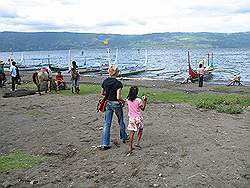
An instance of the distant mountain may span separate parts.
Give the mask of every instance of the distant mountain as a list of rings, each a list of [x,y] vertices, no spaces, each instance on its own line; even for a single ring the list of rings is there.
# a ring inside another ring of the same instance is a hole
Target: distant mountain
[[[174,48],[250,48],[250,32],[232,33],[181,33],[177,32],[157,33],[141,35],[128,35],[108,34],[86,33],[53,32],[0,32],[0,51],[21,51],[44,50],[56,50],[75,49],[98,48],[103,48],[103,42],[105,39],[109,39],[109,47],[112,48]]]

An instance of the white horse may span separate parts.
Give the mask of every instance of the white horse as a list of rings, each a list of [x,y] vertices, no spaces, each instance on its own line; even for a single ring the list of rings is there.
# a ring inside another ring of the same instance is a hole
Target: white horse
[[[49,78],[48,72],[43,70],[40,70],[40,71],[33,73],[33,77],[32,75],[33,81],[36,85],[38,89],[39,94],[41,95],[41,87],[45,82],[47,85],[45,91],[47,94],[48,88],[50,92],[51,88],[51,84],[56,92],[57,92],[55,85],[55,83],[53,83],[53,80]],[[50,85],[49,83],[50,81]]]

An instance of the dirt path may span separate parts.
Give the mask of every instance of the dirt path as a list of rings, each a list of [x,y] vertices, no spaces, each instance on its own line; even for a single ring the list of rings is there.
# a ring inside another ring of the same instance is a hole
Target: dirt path
[[[1,116],[0,129],[0,153],[7,153],[15,149],[20,149],[30,153],[48,156],[48,160],[39,165],[27,170],[21,170],[7,174],[0,174],[0,186],[21,187],[29,187],[31,181],[37,181],[38,187],[95,187],[221,187],[250,187],[250,144],[249,139],[250,111],[246,111],[242,114],[232,115],[197,109],[191,106],[182,104],[156,103],[150,103],[144,113],[145,121],[145,128],[140,150],[136,150],[131,156],[127,156],[128,144],[119,143],[117,118],[113,119],[111,136],[112,142],[112,149],[102,152],[95,147],[100,144],[100,129],[102,122],[103,114],[95,112],[97,95],[63,97],[59,94],[43,94],[42,96],[36,95],[14,98],[0,98],[0,112]]]

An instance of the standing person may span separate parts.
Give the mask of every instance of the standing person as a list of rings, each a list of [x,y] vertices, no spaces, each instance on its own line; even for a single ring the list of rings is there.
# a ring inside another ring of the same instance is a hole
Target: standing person
[[[75,91],[78,95],[80,90],[79,87],[80,74],[78,72],[78,66],[76,65],[76,61],[72,61],[72,66],[70,71],[71,73],[72,89],[72,93],[74,93],[74,89],[75,87]]]
[[[5,86],[6,81],[7,81],[4,69],[4,63],[1,59],[0,61],[0,87]]]
[[[15,65],[16,69],[16,84],[21,85],[21,78],[19,70],[20,69],[16,66],[18,65]]]
[[[12,65],[10,67],[10,72],[12,84],[11,90],[14,91],[16,90],[17,79],[17,75],[16,62],[14,61],[12,61]]]
[[[198,75],[199,77],[198,76],[199,83],[199,87],[202,87],[203,86],[203,82],[205,71],[205,69],[202,64],[199,64],[199,68],[197,70]]]
[[[52,75],[51,66],[50,63],[46,69],[48,74],[48,91],[51,92],[52,79]]]
[[[119,71],[117,66],[115,65],[111,65],[108,70],[109,76],[109,77],[104,80],[102,84],[102,89],[100,94],[105,95],[106,101],[106,110],[104,116],[104,123],[102,131],[101,140],[101,145],[100,149],[101,149],[105,150],[110,148],[110,130],[112,122],[113,113],[115,113],[118,119],[118,121],[120,129],[120,138],[123,142],[124,143],[126,142],[128,135],[127,137],[126,129],[124,121],[123,107],[125,102],[122,98],[122,90],[123,86],[121,82],[116,79],[118,75]]]
[[[136,86],[132,86],[129,91],[129,93],[127,97],[128,111],[129,123],[127,128],[130,132],[129,150],[130,154],[134,148],[133,147],[134,134],[138,131],[138,135],[135,146],[136,147],[140,148],[140,147],[139,143],[142,136],[143,128],[143,119],[141,111],[144,111],[147,103],[147,97],[145,96],[143,96],[143,100],[138,97],[138,87]]]

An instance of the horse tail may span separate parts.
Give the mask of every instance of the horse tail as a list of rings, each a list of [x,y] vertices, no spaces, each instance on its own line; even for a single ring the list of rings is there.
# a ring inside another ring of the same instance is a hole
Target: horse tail
[[[37,72],[33,73],[32,79],[33,77],[33,81],[37,86],[38,84],[38,73]]]

